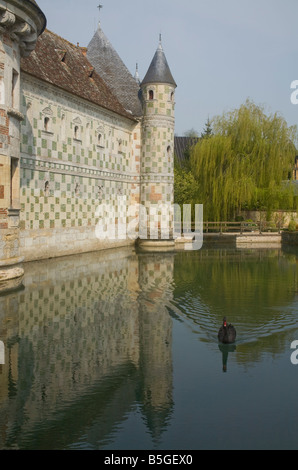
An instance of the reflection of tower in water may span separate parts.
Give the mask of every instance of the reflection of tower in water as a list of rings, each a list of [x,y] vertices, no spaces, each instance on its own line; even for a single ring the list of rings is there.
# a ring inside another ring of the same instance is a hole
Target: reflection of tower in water
[[[140,382],[141,386],[139,400],[142,404],[146,423],[154,439],[158,440],[162,432],[165,428],[170,415],[173,403],[172,394],[173,385],[172,380],[173,373],[172,366],[172,321],[166,306],[172,298],[172,293],[174,262],[174,254],[169,253],[153,254],[139,254],[139,282],[141,293],[139,298],[140,332],[140,370],[142,377]]]

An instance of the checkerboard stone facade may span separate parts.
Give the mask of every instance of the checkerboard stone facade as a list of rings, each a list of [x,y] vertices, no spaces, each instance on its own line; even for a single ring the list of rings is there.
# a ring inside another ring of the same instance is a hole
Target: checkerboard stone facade
[[[120,76],[118,95],[110,90],[117,80],[110,78],[110,86],[86,57],[86,51],[69,43],[51,32],[45,30],[45,16],[36,6],[26,18],[26,28],[18,16],[24,6],[23,0],[0,1],[1,46],[0,51],[0,262],[24,257],[25,261],[41,259],[132,244],[135,240],[129,235],[119,238],[119,233],[131,220],[123,209],[134,204],[143,204],[146,208],[154,229],[159,231],[161,216],[156,209],[160,203],[171,207],[173,200],[174,107],[174,93],[176,85],[170,74],[164,55],[162,60],[166,68],[165,80],[139,85],[131,75],[133,95],[127,93]],[[96,227],[110,228],[116,221],[116,239],[98,239]],[[124,106],[121,94],[134,97],[140,105],[137,113]],[[113,52],[117,73],[122,74],[125,67],[120,58]],[[18,42],[10,27],[15,22],[22,41]],[[104,208],[104,218],[98,215],[98,208]],[[13,12],[7,11],[16,5],[20,8]],[[138,98],[142,95],[142,107]],[[158,51],[163,54],[160,43]]]
[[[95,229],[99,221],[97,210],[99,206],[112,206],[115,212],[106,213],[102,222],[104,230],[114,223],[116,213],[116,223],[126,225],[130,220],[125,217],[117,217],[117,212],[125,200],[127,206],[136,203],[144,204],[150,216],[151,233],[148,229],[148,238],[160,237],[161,214],[157,211],[159,204],[172,206],[174,177],[173,170],[174,126],[174,87],[162,84],[149,85],[143,88],[144,104],[144,115],[142,121],[137,124],[58,90],[23,73],[21,85],[22,91],[21,111],[25,117],[21,126],[21,192],[20,237],[21,249],[27,259],[36,259],[133,243],[131,238],[114,241],[96,239]],[[167,239],[171,237],[172,215],[169,211],[170,223]],[[149,99],[149,93],[153,88],[156,99]]]
[[[30,259],[34,257],[48,257],[49,253],[68,254],[70,250],[77,251],[105,248],[108,242],[101,242],[96,239],[95,228],[98,221],[97,210],[100,205],[107,205],[115,208],[115,213],[107,214],[103,223],[108,225],[114,222],[114,215],[125,199],[127,206],[140,201],[140,125],[121,117],[98,108],[75,97],[44,86],[43,82],[23,74],[22,79],[22,104],[21,109],[25,117],[21,127],[21,213],[20,220],[22,252]],[[127,220],[116,218],[118,223],[126,224]],[[121,243],[133,243],[130,239]],[[65,251],[65,244],[69,246]]]
[[[174,95],[175,87],[165,84],[154,83],[156,84],[146,84],[142,89],[144,101],[144,113],[142,129],[141,178],[141,203],[145,205],[154,215],[154,206],[161,204],[168,205],[173,208],[174,198],[174,133],[175,121],[174,114],[175,108]],[[157,231],[160,229],[161,219],[160,214],[156,209],[156,213],[151,219],[152,225]],[[173,229],[173,215],[169,212],[169,238]]]

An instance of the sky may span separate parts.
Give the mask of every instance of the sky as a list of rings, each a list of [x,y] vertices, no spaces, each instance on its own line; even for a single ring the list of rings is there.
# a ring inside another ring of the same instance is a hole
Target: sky
[[[258,105],[264,106],[267,114],[278,113],[291,125],[298,124],[298,104],[292,104],[291,97],[294,91],[291,87],[292,82],[298,79],[298,0],[97,0],[36,0],[47,17],[47,28],[73,43],[87,46],[94,34],[99,22],[103,31],[133,76],[137,62],[141,80],[145,75],[158,46],[160,33],[165,54],[173,76],[178,86],[176,93],[176,134],[181,136],[193,129],[200,135],[207,120],[237,108],[248,98]],[[100,11],[97,7],[100,3],[104,6]]]

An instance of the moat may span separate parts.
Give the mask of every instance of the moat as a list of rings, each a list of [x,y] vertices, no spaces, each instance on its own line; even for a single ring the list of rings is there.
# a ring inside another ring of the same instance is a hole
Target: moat
[[[97,449],[101,450],[250,449],[297,449],[298,420],[297,409],[298,366],[292,363],[292,342],[298,339],[298,252],[295,248],[277,249],[231,249],[222,247],[217,249],[205,248],[196,252],[145,253],[129,249],[112,250],[25,264],[24,289],[0,297],[0,340],[4,345],[4,364],[0,365],[0,449]],[[237,332],[236,344],[227,346],[218,345],[217,333],[224,316],[235,325]]]

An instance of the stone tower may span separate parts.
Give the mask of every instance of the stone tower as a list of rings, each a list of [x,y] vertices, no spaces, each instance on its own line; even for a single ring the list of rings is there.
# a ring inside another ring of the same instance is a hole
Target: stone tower
[[[20,206],[20,124],[24,117],[20,111],[20,72],[21,58],[27,56],[34,50],[38,35],[42,33],[46,25],[46,18],[34,0],[0,0],[0,292],[7,289],[17,287],[23,273],[21,265],[19,232]]]
[[[177,86],[169,67],[162,45],[160,36],[159,45],[146,75],[141,84],[143,108],[143,115],[141,131],[141,181],[140,196],[141,204],[146,207],[147,212],[150,216],[150,227],[148,231],[148,240],[142,240],[141,244],[146,245],[155,244],[153,239],[171,244],[173,237],[173,231],[171,209],[169,211],[169,232],[161,233],[161,220],[165,220],[165,215],[159,216],[156,212],[156,208],[161,204],[173,208],[174,196],[174,138],[175,116],[175,90]]]

